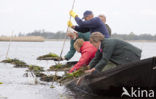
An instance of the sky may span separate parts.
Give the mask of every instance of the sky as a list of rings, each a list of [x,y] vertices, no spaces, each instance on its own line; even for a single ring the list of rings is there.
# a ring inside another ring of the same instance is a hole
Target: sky
[[[14,34],[23,33],[27,33],[32,32],[35,30],[43,30],[51,32],[64,31],[66,31],[67,26],[67,22],[69,19],[69,11],[71,10],[72,6],[74,0],[0,0],[0,35],[10,35],[12,31]],[[137,34],[142,34],[146,33],[154,35],[156,34],[156,0],[75,0],[75,5],[73,10],[81,17],[83,16],[83,12],[86,10],[92,10],[94,14],[94,16],[98,16],[100,14],[104,14],[107,18],[107,23],[111,28],[113,33],[126,34],[130,34],[128,33],[133,32]],[[76,24],[74,19],[72,19],[72,23]]]

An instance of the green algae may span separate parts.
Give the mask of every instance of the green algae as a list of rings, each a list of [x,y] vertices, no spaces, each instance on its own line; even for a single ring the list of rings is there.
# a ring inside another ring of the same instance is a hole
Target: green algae
[[[76,78],[80,77],[85,74],[85,70],[87,70],[89,68],[85,66],[86,67],[83,67],[76,71],[72,73],[65,73],[62,78],[62,79],[59,80],[59,83],[64,83],[72,80]]]
[[[55,65],[54,65],[49,68],[49,72],[51,70],[55,70],[59,69],[64,65],[60,63],[59,63]]]
[[[55,60],[58,61],[63,59],[56,54],[54,53],[51,53],[41,56],[38,57],[37,60]]]
[[[52,82],[56,81],[57,82],[60,78],[61,80],[62,76],[52,75],[45,75],[40,78],[41,81]]]
[[[87,70],[83,68],[81,68],[78,70],[72,73],[66,73],[62,76],[54,75],[47,75],[42,72],[44,72],[44,68],[36,65],[28,65],[24,62],[20,60],[16,59],[9,59],[8,57],[8,59],[1,61],[4,63],[9,63],[14,65],[14,67],[22,68],[25,67],[29,69],[25,71],[27,72],[27,73],[23,74],[27,77],[28,77],[28,72],[30,72],[32,76],[33,75],[36,75],[32,77],[40,77],[38,78],[42,81],[49,82],[57,82],[61,84],[65,82],[67,82],[74,79],[75,78],[77,78],[83,75],[84,75],[84,70]],[[50,71],[65,71],[65,72],[70,70],[71,66],[75,65],[78,62],[68,62],[65,64],[57,63],[57,64],[52,66],[47,70]],[[48,58],[50,56],[57,57],[59,56],[55,54],[51,54],[48,56],[47,54]],[[0,84],[2,84],[1,82]]]
[[[36,77],[42,77],[47,75],[41,72],[35,72],[34,75],[35,73]]]
[[[43,67],[38,66],[34,65],[29,65],[28,68],[29,71],[34,72],[43,72],[44,71]]]
[[[50,88],[55,88],[55,86],[53,85],[51,85]]]
[[[58,63],[58,64],[50,66],[48,70],[49,71],[65,71],[70,69],[70,66]]]
[[[9,63],[14,65],[14,67],[19,68],[20,67],[21,68],[25,68],[29,66],[24,62],[15,58],[16,59],[11,59],[9,58],[0,62],[5,63]]]
[[[77,61],[72,61],[70,62],[65,63],[67,64],[62,64],[60,63],[53,65],[49,67],[48,71],[66,71],[70,70],[71,67],[77,63]]]

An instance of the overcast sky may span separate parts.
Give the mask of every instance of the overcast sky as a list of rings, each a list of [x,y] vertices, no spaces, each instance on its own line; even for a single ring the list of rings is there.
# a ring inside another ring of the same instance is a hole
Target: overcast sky
[[[26,33],[31,32],[35,30],[39,30],[43,29],[46,31],[54,32],[59,31],[66,31],[67,26],[67,22],[69,18],[69,12],[71,8],[73,1],[74,0],[0,0],[0,35],[10,35],[10,32],[14,31],[14,34],[18,34],[19,32]],[[95,16],[99,15],[100,14],[104,14],[107,18],[107,24],[109,24],[112,29],[113,33],[127,34],[131,32],[133,32],[137,34],[141,34],[145,33],[156,34],[156,0],[76,0],[74,10],[79,16],[80,17],[82,17],[84,11],[87,10],[92,10]]]

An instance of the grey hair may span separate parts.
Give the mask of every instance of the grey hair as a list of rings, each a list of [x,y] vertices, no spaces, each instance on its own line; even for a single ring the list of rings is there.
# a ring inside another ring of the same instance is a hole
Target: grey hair
[[[90,42],[95,42],[96,43],[100,41],[104,40],[104,35],[102,33],[98,32],[93,32],[90,37]]]
[[[98,16],[103,18],[102,19],[102,20],[105,24],[106,22],[106,16],[101,14],[101,15]],[[101,19],[101,18],[100,17],[100,19]]]
[[[104,17],[106,20],[106,16],[102,14],[100,14],[99,17]]]

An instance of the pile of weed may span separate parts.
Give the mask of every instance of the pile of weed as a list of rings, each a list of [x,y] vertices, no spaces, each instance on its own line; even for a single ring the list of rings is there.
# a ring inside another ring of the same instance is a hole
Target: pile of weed
[[[66,74],[62,77],[63,78],[59,80],[60,83],[64,83],[74,79],[80,77],[85,74],[85,70],[87,70],[89,68],[85,66],[86,67],[83,67],[76,71],[72,73],[64,73]]]
[[[44,71],[43,67],[38,66],[34,65],[29,65],[28,67],[28,71],[35,72],[43,72]]]
[[[19,68],[19,67],[22,68],[28,67],[28,65],[24,62],[15,58],[16,59],[11,59],[9,58],[0,62],[5,63],[9,63],[14,65],[14,67]]]
[[[45,75],[41,77],[40,80],[43,81],[50,82],[54,82],[55,81],[56,82],[61,79],[62,79],[62,76],[52,75]]]
[[[65,64],[58,63],[58,64],[50,66],[48,70],[49,71],[66,71],[70,70],[71,67],[77,63],[77,61],[71,61],[73,62],[68,62]]]
[[[62,64],[58,63],[60,64],[53,65],[49,67],[48,71],[67,71],[72,67],[70,65]]]
[[[56,54],[54,53],[51,53],[41,56],[38,57],[37,60],[55,60],[58,61],[63,59]]]

